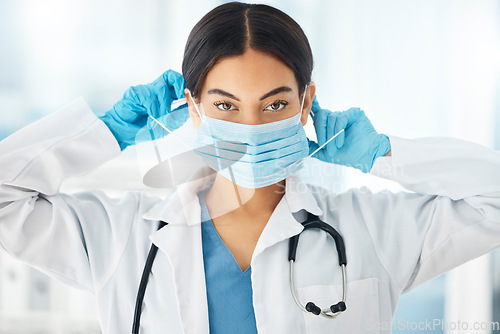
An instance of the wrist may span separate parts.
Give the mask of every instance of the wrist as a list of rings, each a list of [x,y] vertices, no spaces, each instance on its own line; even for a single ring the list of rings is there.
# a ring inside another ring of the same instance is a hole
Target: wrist
[[[106,125],[117,141],[122,152],[128,145],[119,140],[119,134],[117,130],[116,128],[115,130],[116,124],[109,112],[107,112],[102,116],[97,117]]]
[[[388,136],[383,134],[379,134],[379,142],[376,153],[371,163],[371,167],[366,170],[361,170],[365,173],[368,173],[371,169],[376,159],[382,156],[390,156],[392,155],[391,150],[391,146],[390,141]]]
[[[375,159],[382,156],[390,156],[392,155],[391,150],[392,150],[390,140],[388,136],[384,134],[380,134],[380,139],[379,144],[375,158]]]

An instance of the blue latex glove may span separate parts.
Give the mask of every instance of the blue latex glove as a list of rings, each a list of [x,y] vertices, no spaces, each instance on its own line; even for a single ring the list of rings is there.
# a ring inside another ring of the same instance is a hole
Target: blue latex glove
[[[121,100],[114,104],[112,109],[108,110],[103,116],[99,117],[108,127],[117,140],[122,151],[128,146],[143,141],[160,138],[165,135],[165,131],[155,122],[148,115],[152,116],[167,126],[168,129],[172,131],[181,126],[188,119],[189,114],[186,110],[175,117],[167,117],[171,110],[171,105],[173,101],[184,97],[184,80],[181,74],[171,70],[167,70],[161,76],[151,83],[145,85],[141,85],[130,87],[124,94]]]
[[[362,110],[358,108],[351,108],[343,112],[332,112],[326,109],[321,109],[316,97],[313,99],[312,112],[314,113],[313,120],[318,142],[318,143],[309,140],[309,148],[310,154],[329,139],[343,129],[345,130],[316,153],[312,156],[318,159],[327,162],[353,167],[358,169],[365,173],[371,170],[376,158],[383,156],[391,150],[390,140],[386,135],[377,133],[373,126]]]

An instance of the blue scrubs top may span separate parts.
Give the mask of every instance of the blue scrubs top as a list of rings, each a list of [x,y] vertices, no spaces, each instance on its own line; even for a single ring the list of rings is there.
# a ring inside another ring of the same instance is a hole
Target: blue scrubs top
[[[208,308],[210,334],[232,333],[245,334],[256,334],[257,331],[252,299],[251,266],[243,272],[232,254],[220,237],[209,215],[205,202],[205,192],[199,193],[201,209],[201,216],[202,244],[205,274]]]

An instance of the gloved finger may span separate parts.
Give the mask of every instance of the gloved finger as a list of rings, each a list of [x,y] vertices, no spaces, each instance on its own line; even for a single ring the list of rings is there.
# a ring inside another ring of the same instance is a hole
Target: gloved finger
[[[152,108],[148,110],[153,117],[157,118],[162,116],[162,115],[171,111],[171,105],[173,101],[184,97],[183,93],[184,89],[184,80],[181,74],[172,70],[167,70],[153,82],[147,85],[150,91],[150,99],[147,100]],[[153,100],[157,100],[156,106]]]
[[[352,107],[354,108],[349,108],[349,109],[343,112],[343,113],[347,119],[347,123],[346,127],[347,127],[359,120],[360,118],[364,116],[364,111],[359,108]]]
[[[131,87],[127,92],[131,92],[128,96],[123,99],[130,103],[130,112],[136,112],[137,114],[144,115],[150,114],[157,118],[160,114],[161,107],[158,100],[158,96],[157,89],[161,86],[157,82],[158,78],[154,83],[143,85],[139,85]]]
[[[317,143],[313,141],[308,138],[307,138],[309,146],[309,154],[311,154],[317,150],[319,146],[318,143]],[[319,159],[319,157],[321,150],[317,152],[311,157]]]
[[[327,140],[334,136],[336,134],[335,130],[337,119],[340,115],[340,112],[332,112],[328,115],[327,126],[327,132],[328,136]],[[334,139],[326,145],[326,149],[328,154],[333,157],[337,152],[337,148],[334,142],[336,140]]]
[[[142,122],[137,123],[138,118],[143,119],[145,118],[140,116],[147,114],[147,108],[144,104],[144,100],[142,97],[149,94],[148,90],[145,85],[131,86],[124,94],[121,100],[116,103],[113,108],[114,108],[117,114],[123,121],[125,123],[143,126]]]
[[[170,96],[173,100],[171,101],[183,98],[184,96],[185,83],[182,74],[172,70],[168,70],[164,73],[165,81],[168,85]]]
[[[170,104],[166,105],[164,101],[164,100],[158,98],[154,93],[151,94],[151,98],[147,99],[145,103],[149,114],[156,118],[158,118],[162,116],[165,112],[166,108],[170,109]]]
[[[326,152],[326,148],[324,147],[318,150],[320,146],[315,142],[308,139],[309,149],[309,153],[311,157],[325,162],[331,162],[331,159]]]
[[[310,114],[313,120],[314,122],[315,120],[316,115],[321,109],[321,108],[318,101],[316,95],[313,99]]]
[[[346,128],[348,122],[347,117],[343,114],[341,113],[337,118],[335,126],[335,134],[337,134],[342,130]],[[344,144],[345,136],[345,131],[344,131],[338,135],[333,141],[335,141],[336,147],[340,149]]]
[[[326,141],[327,133],[327,118],[330,111],[329,111],[325,109],[319,109],[316,113],[314,119],[313,117],[313,122],[319,146],[320,145],[321,145]]]

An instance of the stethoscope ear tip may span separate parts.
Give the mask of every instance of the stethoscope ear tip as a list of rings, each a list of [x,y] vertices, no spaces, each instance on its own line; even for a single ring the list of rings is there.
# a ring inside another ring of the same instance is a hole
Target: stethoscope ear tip
[[[321,309],[312,302],[308,302],[305,307],[307,311],[316,315],[319,315],[321,313]]]
[[[340,301],[340,302],[336,304],[331,306],[330,309],[332,313],[342,312],[346,310],[346,306],[344,302],[342,301]]]

